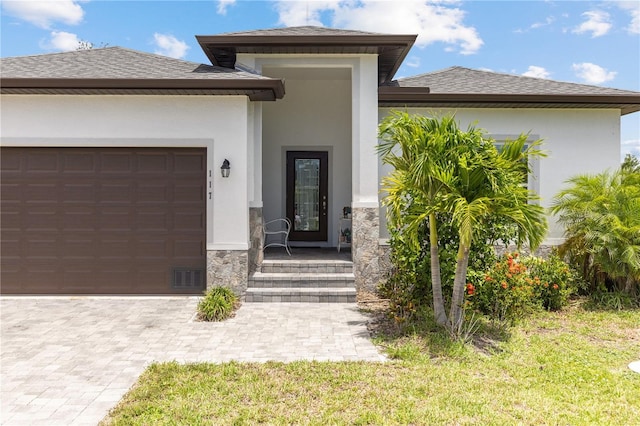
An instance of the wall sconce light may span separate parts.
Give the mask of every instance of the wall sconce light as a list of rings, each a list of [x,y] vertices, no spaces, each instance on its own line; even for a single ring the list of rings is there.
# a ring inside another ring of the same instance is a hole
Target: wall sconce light
[[[230,174],[230,162],[226,159],[225,158],[221,167],[221,173],[223,178],[228,178]]]

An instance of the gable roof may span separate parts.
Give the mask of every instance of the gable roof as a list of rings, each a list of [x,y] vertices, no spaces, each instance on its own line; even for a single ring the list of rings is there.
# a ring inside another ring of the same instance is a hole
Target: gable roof
[[[254,100],[272,100],[283,97],[284,93],[283,81],[243,71],[224,68],[185,61],[119,47],[105,48],[50,54],[5,58],[0,59],[0,93],[11,94],[39,93],[58,94],[165,94],[190,95],[245,95]]]
[[[522,108],[550,107],[557,108],[613,108],[620,109],[622,115],[640,111],[640,92],[631,91],[588,85],[469,69],[462,67],[451,67],[446,69],[397,80],[386,86],[379,88],[379,106],[393,106],[404,105],[434,107],[489,107]]]
[[[310,26],[283,28],[229,33],[216,35],[201,35],[196,37],[204,52],[214,65],[231,68],[235,67],[236,55],[244,53],[249,54],[378,54],[378,75],[380,84],[390,81],[408,53],[417,36],[413,35],[393,35]]]

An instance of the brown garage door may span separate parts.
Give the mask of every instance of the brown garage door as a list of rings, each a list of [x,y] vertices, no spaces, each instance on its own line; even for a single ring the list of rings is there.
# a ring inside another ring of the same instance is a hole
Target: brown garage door
[[[206,224],[205,215],[206,158],[204,149],[62,148],[1,148],[1,157],[1,235],[1,292],[5,294],[122,294],[200,293],[204,285]]]

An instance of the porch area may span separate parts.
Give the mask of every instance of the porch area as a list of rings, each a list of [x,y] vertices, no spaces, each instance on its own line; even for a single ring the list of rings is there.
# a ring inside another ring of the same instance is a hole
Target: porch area
[[[356,301],[355,277],[350,249],[338,251],[334,248],[312,248],[292,247],[290,257],[284,248],[268,248],[264,250],[262,263],[258,267],[249,277],[245,298],[245,302],[305,302],[328,303],[348,303]]]

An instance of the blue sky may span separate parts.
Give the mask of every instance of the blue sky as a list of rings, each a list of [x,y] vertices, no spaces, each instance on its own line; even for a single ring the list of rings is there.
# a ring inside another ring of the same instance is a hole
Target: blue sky
[[[457,65],[472,68],[640,91],[640,1],[556,1],[356,0],[264,1],[230,0],[167,1],[89,0],[2,0],[0,56],[4,57],[74,50],[82,40],[96,46],[120,46],[203,63],[209,63],[193,36],[256,29],[304,25],[319,25],[384,33],[418,34],[418,40],[396,77],[409,76]],[[640,157],[640,112],[622,118],[621,144],[623,153],[630,152]]]

